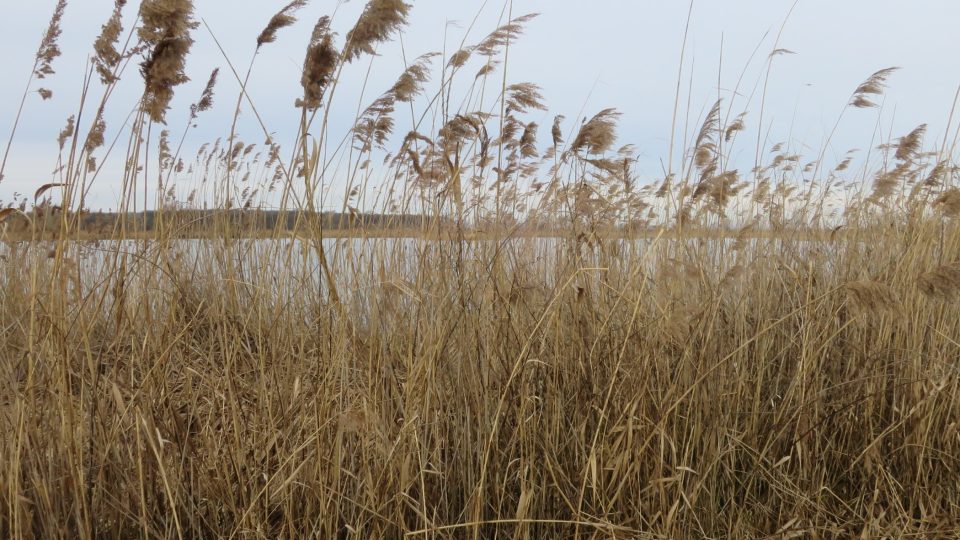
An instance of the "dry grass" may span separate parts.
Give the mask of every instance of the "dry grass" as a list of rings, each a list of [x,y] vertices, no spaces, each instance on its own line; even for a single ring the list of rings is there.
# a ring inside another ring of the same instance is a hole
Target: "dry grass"
[[[0,221],[23,220],[23,230],[2,232],[0,284],[0,536],[12,538],[690,538],[953,537],[960,533],[960,318],[960,228],[952,154],[923,152],[924,126],[885,147],[890,162],[843,193],[835,191],[850,160],[824,175],[782,145],[745,181],[727,165],[745,116],[716,105],[673,175],[642,184],[632,171],[633,148],[615,149],[618,113],[604,108],[567,136],[558,115],[546,147],[537,148],[537,126],[525,112],[544,108],[536,85],[503,83],[489,72],[531,17],[519,17],[439,63],[444,76],[431,87],[430,54],[403,68],[396,84],[360,113],[343,143],[328,134],[327,116],[343,64],[370,54],[404,25],[410,8],[402,2],[372,0],[338,46],[335,19],[321,18],[305,53],[300,137],[288,161],[272,139],[261,147],[240,142],[235,117],[225,144],[204,145],[193,159],[150,134],[151,120],[163,119],[193,40],[190,1],[147,0],[141,5],[140,40],[119,46],[121,0],[100,39],[81,107],[99,111],[86,134],[72,118],[60,138],[61,181],[42,186],[28,206],[0,209]],[[120,210],[133,211],[133,192],[153,188],[162,211],[148,234],[119,220],[109,235],[87,232],[77,214],[93,181],[105,129],[102,113],[122,65],[142,53],[145,101],[132,122]],[[277,199],[297,227],[264,232],[222,220],[200,240],[185,240],[183,216],[174,208],[201,206],[201,200],[251,213]],[[325,230],[313,206],[334,177],[346,180],[343,211],[415,212],[423,216],[422,228]],[[398,103],[423,106],[423,117],[388,156]],[[475,54],[480,72],[462,102],[484,106],[458,110],[451,82]],[[273,43],[306,2],[292,2],[267,23],[255,46]],[[850,107],[870,108],[892,71],[883,69],[856,89]],[[180,196],[169,186],[202,176],[220,179],[211,189]],[[190,123],[213,104],[215,72],[190,113]],[[255,103],[242,90],[239,103],[256,115]],[[390,196],[368,196],[374,183]],[[136,171],[150,160],[149,179]]]

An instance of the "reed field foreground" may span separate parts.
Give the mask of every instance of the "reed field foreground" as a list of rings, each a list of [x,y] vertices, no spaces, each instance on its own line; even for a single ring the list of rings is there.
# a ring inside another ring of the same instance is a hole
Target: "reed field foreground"
[[[632,148],[615,149],[617,113],[611,108],[565,127],[560,117],[544,143],[524,115],[544,108],[535,85],[514,82],[493,68],[532,17],[515,17],[474,44],[409,63],[395,85],[360,113],[344,144],[326,129],[340,71],[401,32],[412,7],[397,0],[371,0],[356,22],[320,18],[306,51],[299,109],[301,131],[292,147],[246,145],[229,125],[222,141],[184,159],[161,124],[173,93],[189,90],[184,71],[196,25],[189,0],[145,0],[137,6],[119,1],[96,46],[80,110],[61,135],[59,176],[22,205],[4,208],[0,274],[0,534],[5,538],[946,538],[960,536],[960,195],[951,134],[932,145],[922,126],[872,150],[883,158],[859,170],[778,147],[754,171],[734,171],[729,157],[745,118],[717,103],[684,147],[684,162],[660,179],[638,179],[630,170]],[[345,179],[343,212],[417,215],[417,237],[395,238],[356,227],[352,238],[329,238],[316,204],[334,178]],[[110,148],[129,164],[119,186],[118,218],[94,240],[84,228],[85,195],[92,182],[108,182],[97,167]],[[191,205],[202,198],[252,216],[278,204],[294,224],[265,232],[251,220],[212,219],[202,240],[190,235]],[[139,65],[144,95],[127,125],[110,128],[102,121],[114,87]],[[239,84],[257,68],[237,65],[227,51],[217,98],[257,111]],[[257,51],[282,38],[307,3],[295,0],[264,25]],[[62,0],[37,56],[34,80],[55,71]],[[849,108],[869,113],[892,71],[882,69],[853,91]],[[201,170],[214,179],[183,198],[171,187]],[[213,104],[216,73],[189,112],[192,124]],[[394,109],[421,105],[425,121],[411,128]],[[381,200],[362,200],[372,183],[392,187]],[[150,227],[142,223],[145,190],[152,194]],[[136,25],[123,29],[124,11],[140,9]],[[551,235],[520,234],[531,227],[551,230]]]

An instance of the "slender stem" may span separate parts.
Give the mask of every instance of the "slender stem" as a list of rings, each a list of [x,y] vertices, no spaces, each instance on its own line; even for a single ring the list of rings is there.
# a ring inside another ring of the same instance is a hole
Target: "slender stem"
[[[26,100],[30,92],[30,86],[32,85],[37,67],[39,63],[39,58],[37,58],[32,68],[23,92],[10,134],[0,166],[0,183],[4,178],[4,173],[14,138],[18,129],[19,124],[25,105]]]

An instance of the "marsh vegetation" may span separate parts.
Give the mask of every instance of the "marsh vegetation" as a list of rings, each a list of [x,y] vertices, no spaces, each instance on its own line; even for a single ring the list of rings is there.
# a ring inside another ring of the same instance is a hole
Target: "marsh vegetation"
[[[684,158],[658,178],[640,178],[632,168],[637,150],[617,141],[618,111],[609,108],[540,126],[529,118],[546,112],[539,88],[510,72],[508,51],[534,17],[509,15],[484,38],[398,65],[396,83],[363,107],[342,139],[328,129],[330,111],[356,106],[336,89],[345,66],[372,61],[379,45],[403,33],[412,6],[399,0],[370,0],[357,20],[303,20],[306,0],[284,6],[249,43],[259,54],[294,24],[314,24],[301,72],[295,143],[282,148],[257,113],[257,103],[243,90],[258,68],[223,51],[224,68],[188,86],[186,65],[195,32],[210,31],[193,19],[191,0],[119,1],[95,43],[79,106],[60,136],[57,178],[0,211],[0,506],[0,536],[12,538],[690,538],[950,537],[960,533],[960,239],[955,136],[929,136],[924,125],[871,148],[873,159],[854,169],[849,156],[830,163],[826,149],[802,157],[791,142],[759,148],[753,170],[734,169],[733,148],[761,143],[738,139],[749,117],[720,100],[703,115],[696,134],[673,137]],[[39,113],[43,80],[55,71],[64,0],[60,1],[39,50],[31,80],[17,122]],[[86,196],[111,154],[124,162],[115,217],[92,228]],[[215,101],[236,111],[222,138],[186,155],[188,133]],[[843,97],[847,113],[871,114],[893,71],[866,69],[864,83]],[[143,96],[124,125],[104,122],[116,84],[140,76]],[[324,218],[334,183],[341,187],[339,216],[351,216],[348,239]],[[197,91],[180,133],[168,108],[174,93]],[[243,142],[236,124],[241,108],[263,128]],[[399,216],[394,236],[362,215]],[[196,179],[188,194],[173,189],[183,179]],[[4,159],[17,153],[16,126]],[[139,10],[135,24],[123,27],[129,10]]]

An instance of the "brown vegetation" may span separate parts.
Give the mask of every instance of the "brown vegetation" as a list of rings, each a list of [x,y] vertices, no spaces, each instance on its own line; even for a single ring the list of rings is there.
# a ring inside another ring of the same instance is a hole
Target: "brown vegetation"
[[[196,30],[188,0],[143,0],[135,39],[121,45],[121,0],[103,30],[80,108],[60,135],[60,178],[0,212],[0,536],[12,538],[691,538],[953,537],[960,533],[960,224],[954,155],[924,151],[925,125],[879,149],[889,159],[869,178],[845,177],[850,157],[835,165],[808,163],[782,143],[746,179],[729,164],[745,115],[716,104],[672,173],[643,185],[632,169],[636,150],[617,146],[617,110],[601,109],[567,135],[558,115],[542,148],[530,112],[546,109],[536,85],[496,79],[497,61],[533,17],[519,17],[438,63],[443,76],[431,88],[431,54],[401,68],[398,82],[362,111],[344,144],[328,135],[328,117],[343,64],[371,54],[405,24],[411,6],[397,0],[371,0],[342,41],[333,30],[339,21],[320,17],[304,57],[299,140],[285,155],[263,126],[263,146],[241,142],[236,121],[241,103],[256,106],[242,90],[228,136],[185,158],[166,132],[150,139],[150,126],[164,119]],[[144,101],[131,122],[117,213],[98,226],[85,209],[85,194],[98,177],[105,129],[103,114],[122,63],[143,56]],[[256,41],[257,50],[276,40],[307,2],[294,1],[272,18]],[[892,71],[882,69],[855,90],[849,107],[870,109]],[[39,78],[56,57],[61,4],[38,56]],[[423,121],[395,138],[397,103],[424,106]],[[334,179],[345,182],[341,213],[321,214],[319,197]],[[453,99],[452,79],[479,59],[467,100]],[[214,102],[215,71],[190,112],[191,123]],[[176,193],[174,179],[212,178],[208,192]],[[379,220],[387,214],[416,238],[390,238]],[[145,189],[155,190],[156,208],[146,212],[130,202]],[[348,239],[337,233],[332,215],[351,223]]]

